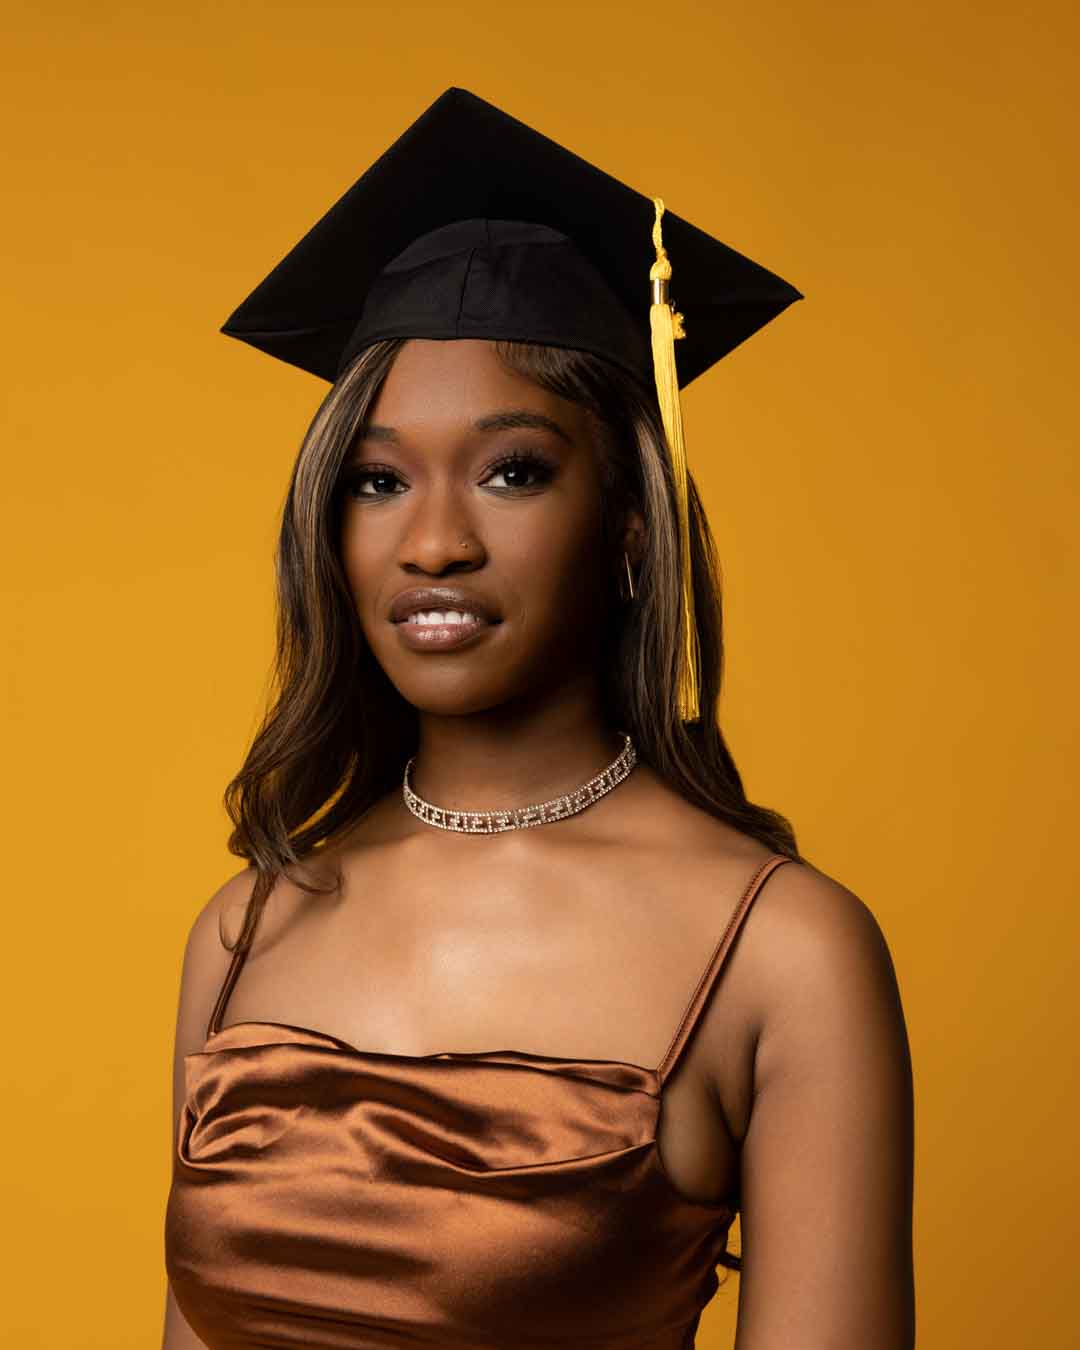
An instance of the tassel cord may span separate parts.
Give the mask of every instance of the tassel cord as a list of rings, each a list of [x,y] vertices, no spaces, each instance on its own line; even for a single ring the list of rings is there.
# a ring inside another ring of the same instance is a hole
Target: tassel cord
[[[672,466],[679,540],[681,587],[678,693],[679,716],[684,720],[697,720],[700,714],[699,666],[700,656],[695,614],[690,548],[688,472],[673,342],[686,336],[682,316],[674,311],[667,297],[671,265],[662,241],[661,222],[664,206],[662,199],[653,198],[656,212],[653,233],[656,260],[649,272],[654,294],[650,317],[653,364],[660,410]]]

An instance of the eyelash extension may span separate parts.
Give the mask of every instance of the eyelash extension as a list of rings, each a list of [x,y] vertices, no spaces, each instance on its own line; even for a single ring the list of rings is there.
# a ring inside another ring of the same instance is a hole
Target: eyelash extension
[[[497,488],[490,490],[506,494],[528,492],[550,480],[555,470],[555,465],[545,457],[533,451],[515,451],[501,457],[488,466],[485,472],[485,478],[504,471],[511,467],[523,467],[532,471],[536,481],[528,486]],[[367,464],[346,469],[342,477],[342,482],[347,491],[356,498],[364,497],[379,499],[401,494],[396,492],[382,493],[360,493],[356,491],[360,484],[372,478],[391,478],[401,481],[398,474],[387,466]]]
[[[545,456],[535,452],[525,451],[515,451],[503,456],[490,465],[485,476],[499,472],[510,466],[523,466],[532,470],[540,483],[545,483],[553,477],[556,465]],[[499,489],[505,491],[524,490],[526,489]]]

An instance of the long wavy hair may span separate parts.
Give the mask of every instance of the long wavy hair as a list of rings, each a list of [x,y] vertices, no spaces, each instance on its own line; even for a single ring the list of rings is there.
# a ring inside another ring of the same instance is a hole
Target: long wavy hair
[[[238,936],[231,942],[221,925],[222,943],[235,953],[222,997],[251,942],[266,900],[281,874],[309,893],[333,892],[341,877],[325,884],[299,874],[305,862],[402,781],[405,764],[418,748],[418,712],[395,689],[375,659],[363,636],[340,553],[343,464],[405,339],[392,339],[366,347],[331,387],[305,435],[291,475],[276,551],[277,620],[275,657],[266,708],[240,770],[225,789],[224,802],[233,826],[227,847],[257,872]],[[612,547],[624,509],[634,505],[644,517],[647,537],[632,604],[623,603],[614,592],[604,621],[609,659],[602,674],[603,711],[609,726],[630,732],[639,756],[686,800],[785,856],[802,861],[791,825],[779,812],[749,801],[716,717],[723,670],[722,606],[715,546],[692,476],[689,482],[690,555],[700,656],[700,719],[682,722],[677,703],[681,584],[673,478],[655,391],[608,361],[580,351],[503,340],[494,344],[498,356],[513,371],[586,409],[594,429],[603,485],[603,534]],[[719,1263],[739,1270],[741,1257],[725,1251]]]

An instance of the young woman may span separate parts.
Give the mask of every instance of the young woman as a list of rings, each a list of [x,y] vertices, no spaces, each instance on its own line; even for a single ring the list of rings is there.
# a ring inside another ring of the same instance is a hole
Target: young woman
[[[690,477],[682,499],[669,410],[646,377],[647,325],[619,296],[624,260],[577,246],[598,214],[643,218],[573,157],[471,96],[450,90],[247,301],[231,327],[256,345],[334,380],[295,463],[279,543],[278,695],[227,797],[235,827],[229,846],[248,861],[196,916],[185,953],[176,1033],[173,1180],[166,1217],[166,1347],[562,1346],[675,1350],[691,1346],[719,1264],[739,1269],[738,1350],[907,1350],[913,1343],[911,1069],[900,999],[887,945],[868,906],[802,858],[786,820],[748,799],[715,719],[723,652],[713,544]],[[399,221],[406,249],[374,248],[363,219],[384,219],[388,166],[429,188],[439,207]],[[346,276],[348,238],[362,259],[359,307],[319,305],[320,276]],[[684,360],[702,369],[750,331],[744,309]],[[580,216],[540,214],[558,178]],[[742,1259],[726,1249],[735,1214],[741,1215]],[[689,661],[696,716],[684,715]]]

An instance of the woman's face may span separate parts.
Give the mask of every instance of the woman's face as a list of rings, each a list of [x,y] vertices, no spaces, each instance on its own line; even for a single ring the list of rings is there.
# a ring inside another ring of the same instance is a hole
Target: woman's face
[[[600,458],[588,412],[505,368],[487,340],[412,340],[401,349],[342,471],[342,558],[363,632],[378,662],[404,698],[423,712],[463,715],[567,687],[597,667],[605,608],[616,602],[614,560],[602,547]],[[421,601],[422,611],[488,611],[482,623],[449,630],[444,625],[403,621],[393,608],[406,592],[431,588],[463,593]]]

